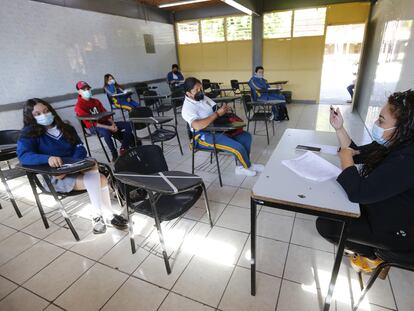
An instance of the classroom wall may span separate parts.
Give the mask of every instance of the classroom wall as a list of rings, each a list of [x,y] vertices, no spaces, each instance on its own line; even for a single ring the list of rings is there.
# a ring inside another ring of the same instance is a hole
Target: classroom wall
[[[411,0],[379,0],[373,8],[372,16],[369,27],[372,31],[367,40],[367,54],[364,60],[363,73],[356,86],[356,101],[357,109],[362,119],[365,123],[368,129],[371,129],[373,124],[376,120],[382,107],[386,102],[388,96],[393,92],[414,89],[414,2]]]
[[[263,39],[263,64],[265,68],[265,76],[269,81],[282,80],[290,81],[284,89],[293,91],[293,100],[318,101],[325,40],[325,36],[306,37],[283,39]],[[231,79],[237,79],[242,82],[250,79],[252,72],[252,41],[247,41],[233,43],[225,42],[218,43],[178,45],[178,50],[181,68],[185,76],[193,75],[199,78],[207,78],[213,81],[223,82],[228,85]],[[355,2],[357,3],[337,4],[327,6],[327,25],[362,23],[366,22],[369,11],[369,3],[365,2]]]
[[[1,113],[0,128],[21,128],[21,111],[2,111],[13,109],[14,104],[33,97],[51,97],[74,93],[76,80],[87,80],[93,88],[102,88],[104,73],[112,73],[121,84],[132,82],[165,78],[172,64],[177,62],[173,24],[154,22],[83,10],[64,7],[27,0],[2,0],[0,14],[0,57],[2,61],[0,68],[3,81],[0,85],[0,109]],[[155,54],[148,54],[145,49],[144,34],[154,35]],[[76,102],[74,99],[61,103],[54,103],[55,107]],[[72,122],[76,122],[71,108]],[[105,105],[107,100],[103,95],[102,100]]]

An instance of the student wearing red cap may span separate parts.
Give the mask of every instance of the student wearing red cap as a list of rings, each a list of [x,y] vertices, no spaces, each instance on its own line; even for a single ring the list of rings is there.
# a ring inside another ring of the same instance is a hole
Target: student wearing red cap
[[[112,140],[113,135],[118,132],[122,132],[123,136],[120,150],[120,154],[123,155],[128,148],[134,144],[134,139],[130,124],[127,122],[114,122],[113,117],[107,117],[100,120],[94,124],[92,121],[83,121],[86,127],[87,128],[103,137],[112,154],[112,161],[116,160],[118,156],[118,153]],[[92,94],[90,85],[84,81],[80,81],[76,84],[76,88],[78,91],[78,98],[75,107],[75,112],[77,116],[84,116],[106,112],[106,110],[98,99],[92,98]]]

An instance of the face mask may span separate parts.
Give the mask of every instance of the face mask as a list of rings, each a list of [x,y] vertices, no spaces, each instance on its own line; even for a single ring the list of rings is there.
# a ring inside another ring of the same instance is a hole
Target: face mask
[[[35,117],[37,124],[44,126],[48,126],[51,125],[54,121],[54,116],[51,112],[47,112],[49,113],[39,115]]]
[[[372,136],[375,141],[379,144],[384,145],[386,145],[388,141],[383,137],[384,132],[386,131],[395,129],[397,127],[393,127],[386,129],[384,129],[377,125],[377,123],[374,123],[372,130]]]
[[[86,99],[90,99],[92,97],[92,93],[91,90],[82,90],[81,92],[81,96]]]
[[[109,80],[108,83],[110,85],[111,85],[115,84],[115,80],[111,79],[113,80]]]
[[[197,92],[194,96],[194,98],[196,101],[200,101],[204,99],[204,92],[202,91]]]

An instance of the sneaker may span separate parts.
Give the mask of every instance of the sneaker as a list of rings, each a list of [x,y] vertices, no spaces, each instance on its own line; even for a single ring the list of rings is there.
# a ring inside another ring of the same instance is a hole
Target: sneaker
[[[269,122],[270,121],[274,120],[275,117],[272,111],[270,115],[268,118]]]
[[[127,149],[122,147],[121,147],[119,151],[119,155],[122,156],[126,153]]]
[[[375,270],[377,266],[383,262],[381,259],[377,259],[373,260],[356,254],[354,256],[350,257],[350,263],[354,270],[358,272],[371,273]]]
[[[109,221],[111,225],[120,230],[124,230],[124,229],[128,228],[128,222],[125,218],[120,215],[113,215],[114,217]]]
[[[96,234],[101,234],[106,232],[106,226],[102,216],[98,216],[98,217],[93,218],[93,233]]]
[[[244,168],[243,166],[237,166],[235,169],[235,174],[238,175],[243,175],[247,176],[252,177],[256,175],[256,171],[253,170],[248,168]]]
[[[260,164],[258,164],[252,163],[251,168],[253,170],[259,173],[260,173],[264,171],[264,165]]]

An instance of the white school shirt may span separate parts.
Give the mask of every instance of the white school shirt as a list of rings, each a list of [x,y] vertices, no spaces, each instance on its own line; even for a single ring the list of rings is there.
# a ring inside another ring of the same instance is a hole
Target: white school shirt
[[[185,95],[185,98],[181,113],[183,118],[189,125],[191,127],[192,122],[196,120],[203,119],[208,117],[214,113],[213,108],[217,104],[213,100],[206,96],[200,101],[196,101],[192,99]]]

